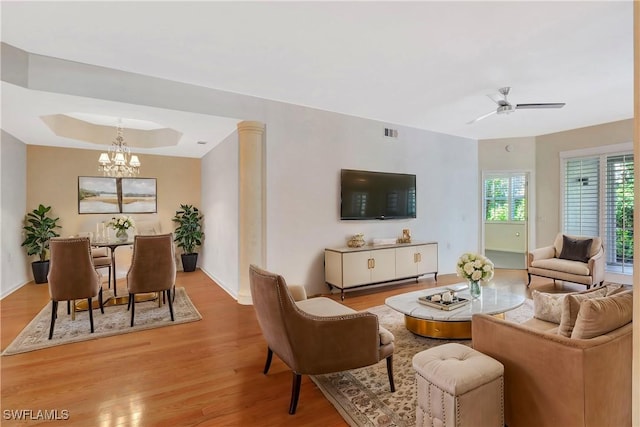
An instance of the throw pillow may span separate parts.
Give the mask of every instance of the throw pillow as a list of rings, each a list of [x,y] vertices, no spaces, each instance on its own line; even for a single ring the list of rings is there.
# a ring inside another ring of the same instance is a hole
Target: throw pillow
[[[625,291],[611,296],[599,298],[595,298],[582,301],[578,315],[570,338],[585,339],[592,338],[610,332],[623,326],[632,321],[633,311],[633,300],[632,291]]]
[[[561,319],[558,331],[558,334],[567,337],[571,337],[572,332],[577,318],[580,307],[580,303],[584,300],[594,298],[605,297],[607,293],[607,287],[601,287],[583,293],[569,294],[562,300],[562,310]]]
[[[532,290],[532,295],[534,311],[534,317],[538,319],[558,324],[560,324],[564,297],[568,294],[564,293],[546,293],[535,290]]]
[[[593,239],[585,239],[579,240],[563,235],[563,246],[559,258],[583,262],[589,262],[591,246]]]

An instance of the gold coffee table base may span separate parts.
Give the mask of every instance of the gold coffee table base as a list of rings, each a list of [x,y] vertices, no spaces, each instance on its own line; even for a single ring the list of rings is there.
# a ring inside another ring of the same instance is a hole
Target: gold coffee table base
[[[425,337],[447,339],[472,339],[471,321],[441,321],[415,318],[411,316],[405,315],[405,325],[408,330],[413,333]],[[504,312],[493,316],[504,319]]]
[[[111,297],[104,301],[103,302],[103,307],[107,307],[119,305],[128,305],[129,300],[129,296],[127,295],[125,296]],[[141,302],[152,301],[158,299],[158,293],[142,293],[135,295],[135,302]],[[87,311],[88,307],[88,303],[87,300],[78,300],[75,304],[76,311]],[[99,309],[100,307],[99,302],[96,297],[92,302],[93,309]]]

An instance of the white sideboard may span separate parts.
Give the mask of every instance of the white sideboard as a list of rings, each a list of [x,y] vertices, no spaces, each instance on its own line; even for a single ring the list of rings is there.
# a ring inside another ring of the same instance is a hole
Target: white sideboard
[[[414,243],[374,246],[365,246],[358,248],[350,248],[346,247],[325,249],[325,281],[329,286],[341,289],[341,298],[344,299],[344,290],[357,287],[387,282],[410,279],[419,277],[426,274],[433,274],[436,281],[438,269],[438,251],[437,242],[416,242]]]

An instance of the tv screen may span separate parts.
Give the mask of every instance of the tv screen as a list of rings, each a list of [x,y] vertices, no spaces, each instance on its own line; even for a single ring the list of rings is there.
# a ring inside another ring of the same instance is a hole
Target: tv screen
[[[416,176],[409,174],[390,173],[342,169],[341,174],[341,219],[346,220],[416,218]]]

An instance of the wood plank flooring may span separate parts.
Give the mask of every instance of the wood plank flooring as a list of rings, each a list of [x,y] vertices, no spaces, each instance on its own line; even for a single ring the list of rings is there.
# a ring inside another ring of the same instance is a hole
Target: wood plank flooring
[[[7,420],[7,411],[26,410],[68,411],[69,419],[48,423],[46,425],[85,426],[269,426],[275,425],[344,426],[345,422],[307,376],[303,377],[300,399],[296,415],[288,415],[291,381],[291,371],[275,356],[269,375],[262,374],[266,353],[266,347],[251,306],[240,305],[201,271],[190,273],[178,273],[177,286],[183,286],[203,317],[202,321],[71,344],[0,358],[2,426],[38,424]],[[47,286],[30,283],[0,301],[1,345],[3,350],[49,300]],[[348,292],[344,303],[358,310],[382,304],[388,296],[437,285],[431,276],[418,281]],[[522,271],[498,270],[495,278],[514,292],[526,292],[526,273]],[[454,275],[439,276],[438,285],[460,282]],[[548,283],[534,282],[535,287],[554,287]]]

